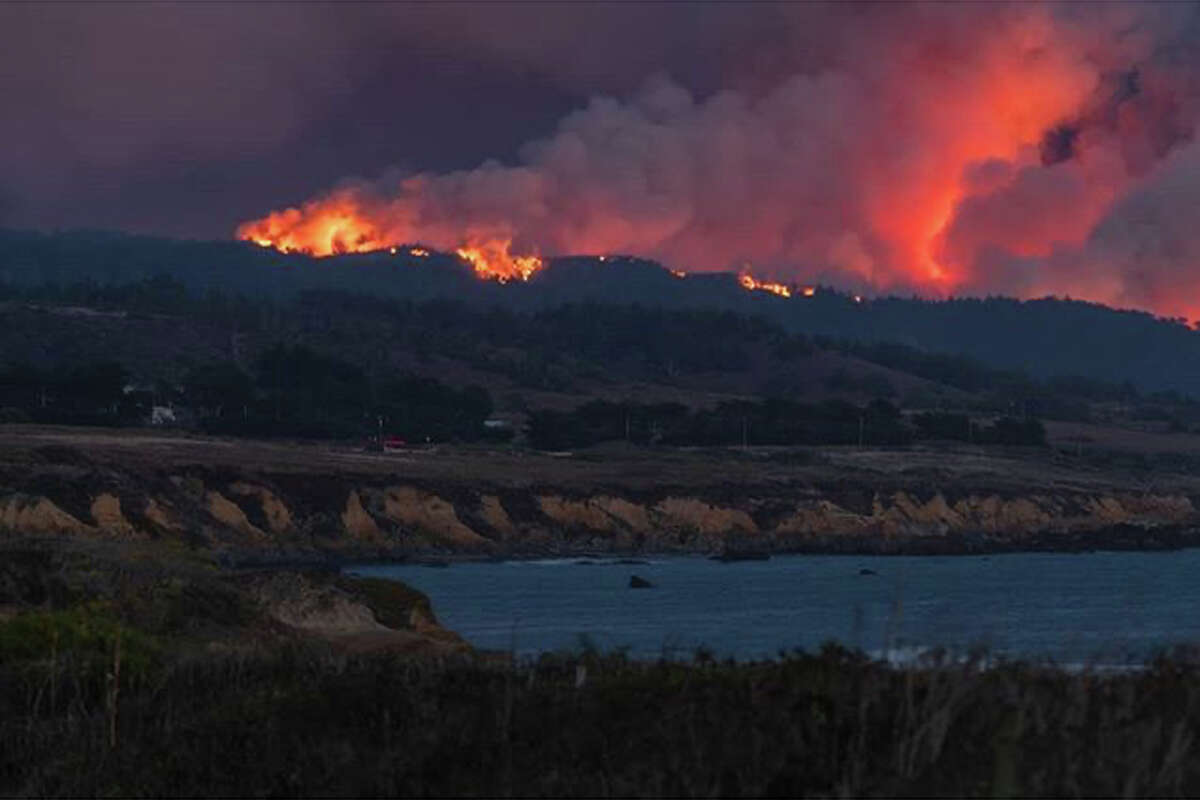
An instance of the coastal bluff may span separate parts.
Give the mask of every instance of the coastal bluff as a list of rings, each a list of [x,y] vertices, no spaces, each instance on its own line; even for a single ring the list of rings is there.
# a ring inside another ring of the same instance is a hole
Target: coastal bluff
[[[742,547],[771,552],[979,552],[1026,549],[1158,548],[1191,544],[1200,526],[1200,480],[1184,472],[1141,476],[1055,460],[1049,453],[846,449],[815,452],[620,452],[571,456],[446,448],[391,456],[314,445],[99,433],[73,429],[8,430],[0,459],[0,535],[8,537],[70,536],[111,540],[170,540],[239,558],[330,557],[340,559],[445,555],[485,558],[599,552],[709,552]]]

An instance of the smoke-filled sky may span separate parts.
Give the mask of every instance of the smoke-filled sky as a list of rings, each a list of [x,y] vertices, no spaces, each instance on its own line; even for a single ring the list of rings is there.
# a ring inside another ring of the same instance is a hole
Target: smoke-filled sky
[[[0,205],[2,226],[108,228],[208,238],[241,235],[320,253],[418,242],[444,249],[509,245],[513,254],[632,253],[688,270],[749,269],[762,278],[826,282],[857,290],[960,294],[1067,295],[1195,318],[1200,316],[1200,149],[1193,134],[1200,115],[1200,8],[1179,4],[645,4],[602,3],[306,4],[0,5]]]

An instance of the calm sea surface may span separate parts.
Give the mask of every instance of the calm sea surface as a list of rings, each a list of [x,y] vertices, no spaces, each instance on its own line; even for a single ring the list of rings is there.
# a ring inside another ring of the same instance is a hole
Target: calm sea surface
[[[759,659],[797,648],[811,650],[832,639],[884,657],[902,659],[936,646],[962,651],[981,645],[998,654],[1051,659],[1064,664],[1116,664],[1140,661],[1167,645],[1200,642],[1200,549],[1160,553],[1016,554],[981,557],[929,557],[777,556],[765,561],[724,564],[699,557],[649,557],[644,564],[619,564],[604,558],[585,565],[578,559],[455,564],[447,568],[406,565],[357,565],[346,570],[356,574],[399,579],[429,594],[440,621],[479,648],[513,650],[521,654],[577,648],[586,640],[604,649],[626,647],[639,657],[686,656],[702,645],[722,656]],[[652,581],[654,589],[629,589],[631,574]]]

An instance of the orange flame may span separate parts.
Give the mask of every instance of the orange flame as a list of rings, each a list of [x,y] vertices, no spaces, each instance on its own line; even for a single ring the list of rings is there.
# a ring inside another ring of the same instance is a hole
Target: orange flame
[[[767,291],[789,299],[792,295],[791,289],[783,284],[759,281],[747,272],[742,272],[739,276],[739,282],[743,288],[753,291]]]
[[[236,231],[237,238],[254,242],[263,247],[272,247],[282,252],[298,252],[319,256],[380,250],[398,243],[385,241],[378,231],[363,219],[352,202],[347,200],[332,204],[320,214],[306,214],[299,209],[292,208],[272,213],[265,218],[242,224]]]
[[[510,253],[511,240],[506,239],[479,243],[473,243],[457,249],[456,254],[471,265],[478,277],[486,279],[493,279],[503,283],[516,279],[527,282],[532,275],[543,267],[543,260],[536,255],[514,255]]]
[[[333,196],[317,206],[275,212],[262,219],[243,224],[236,232],[237,238],[282,251],[305,253],[316,257],[387,250],[393,256],[401,243],[382,233],[361,214],[349,194]],[[544,265],[538,254],[515,255],[510,252],[511,238],[471,239],[455,250],[456,254],[470,265],[480,278],[497,280],[503,283],[512,280],[526,281]],[[410,256],[428,258],[431,251],[422,247],[410,247],[407,251]]]

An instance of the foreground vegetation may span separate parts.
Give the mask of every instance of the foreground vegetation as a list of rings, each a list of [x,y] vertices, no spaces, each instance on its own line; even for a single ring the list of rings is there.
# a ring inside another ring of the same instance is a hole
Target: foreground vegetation
[[[944,659],[901,670],[834,646],[760,663],[721,662],[701,651],[690,661],[641,662],[588,649],[521,662],[465,649],[355,649],[336,637],[307,635],[272,618],[267,606],[282,597],[296,624],[303,597],[278,590],[302,578],[317,617],[349,598],[368,604],[378,623],[401,630],[412,620],[414,607],[432,621],[425,598],[399,584],[221,570],[196,553],[39,544],[0,550],[0,794],[21,796],[291,796],[606,796],[1193,795],[1200,791],[1200,670],[1185,652],[1159,659],[1138,672],[1074,673],[1037,665]]]
[[[520,666],[490,665],[476,658],[430,661],[380,654],[353,657],[323,649],[288,647],[279,652],[185,660],[155,673],[75,673],[64,662],[4,664],[0,748],[0,784],[20,795],[392,795],[599,796],[1016,795],[1194,795],[1200,788],[1197,746],[1200,673],[1165,660],[1141,672],[1113,676],[1083,675],[1019,665],[980,670],[974,664],[896,670],[838,649],[756,664],[717,663],[699,656],[694,663],[637,663],[616,655],[548,656]]]

